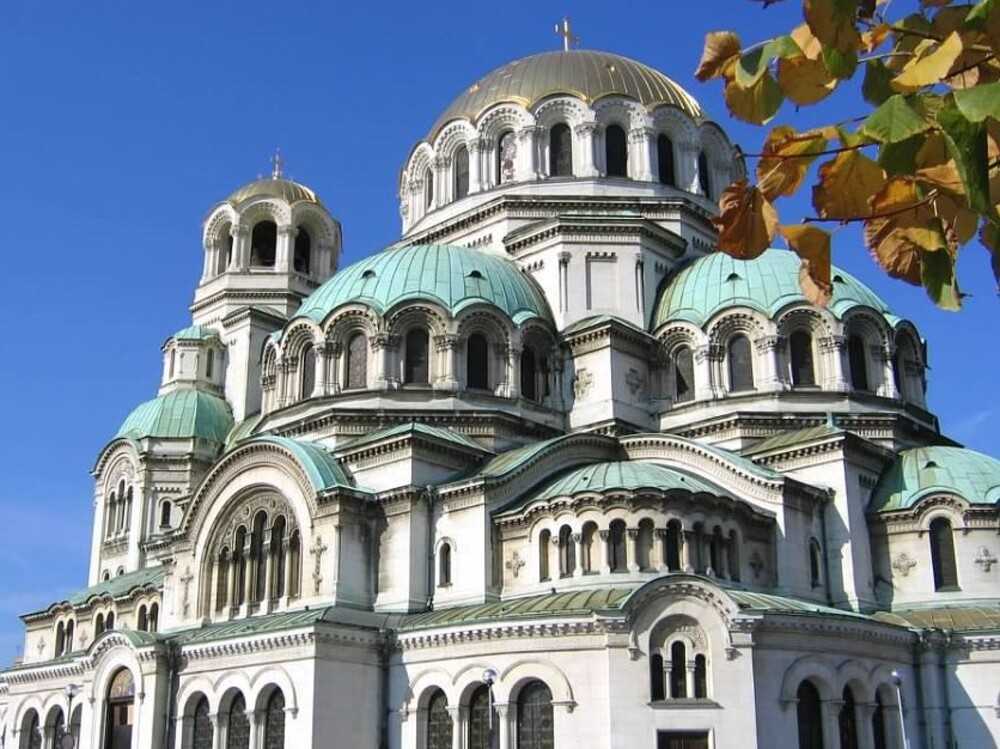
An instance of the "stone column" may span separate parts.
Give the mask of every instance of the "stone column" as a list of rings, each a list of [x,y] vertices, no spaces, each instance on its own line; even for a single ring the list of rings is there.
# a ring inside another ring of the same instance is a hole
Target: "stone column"
[[[233,238],[233,252],[232,261],[227,268],[227,270],[240,272],[245,271],[249,268],[249,253],[250,227],[238,224],[234,224],[230,229],[230,233]]]
[[[693,531],[687,531],[681,530],[678,534],[678,540],[680,548],[680,561],[682,570],[686,573],[694,573],[694,561],[691,553],[692,545],[695,541],[695,535]]]
[[[208,601],[208,615],[212,616],[217,609],[217,600],[219,581],[220,565],[218,557],[212,559],[212,568],[207,599]]]
[[[666,548],[667,538],[667,528],[656,528],[654,531],[654,539],[655,560],[651,558],[651,563],[655,570],[659,572],[663,572],[667,570],[667,552]]]
[[[719,565],[720,569],[716,570],[716,576],[721,579],[728,579],[728,545],[727,540],[718,536],[717,541],[719,548]]]
[[[451,159],[448,157],[436,157],[433,162],[434,167],[432,171],[433,178],[435,181],[432,208],[438,208],[444,206],[451,200],[451,180],[449,180]]]
[[[606,529],[601,529],[598,533],[601,543],[601,566],[600,570],[602,575],[610,574],[610,530]]]
[[[638,562],[638,544],[639,528],[627,528],[626,532],[627,560],[627,568],[629,572],[633,573],[641,571]]]
[[[757,361],[760,363],[759,372],[760,381],[756,385],[759,390],[778,391],[790,389],[786,374],[784,377],[780,369],[781,353],[785,346],[787,340],[781,336],[762,336],[754,341]]]
[[[541,128],[534,126],[527,126],[517,131],[518,151],[518,166],[515,179],[519,181],[537,180],[541,177],[539,166],[538,150]]]
[[[642,181],[650,181],[652,177],[652,148],[654,131],[647,127],[639,127],[629,131],[628,137],[629,149],[628,172],[631,179]]]
[[[295,573],[292,569],[291,544],[291,529],[288,529],[288,539],[284,546],[284,584],[283,593],[284,591],[283,601],[286,606],[291,594],[292,575]]]
[[[325,341],[315,347],[315,371],[313,392],[311,393],[311,397],[320,397],[327,394],[327,384],[329,369],[329,360],[332,349],[332,345]]]
[[[677,171],[678,187],[687,191],[700,194],[700,188],[698,174],[698,157],[700,153],[700,147],[698,143],[685,142],[677,144],[680,157],[680,162],[674,167]]]
[[[216,239],[211,239],[205,248],[203,259],[203,271],[201,279],[203,283],[215,275],[215,270],[218,264],[219,247]]]
[[[894,352],[891,347],[885,347],[878,344],[871,347],[871,357],[881,378],[877,392],[880,396],[892,399],[897,399],[901,398],[899,390],[896,386],[893,371],[893,364]]]
[[[821,700],[821,707],[822,724],[823,736],[823,743],[824,749],[840,749],[840,740],[838,716],[840,709],[843,703],[838,699],[836,700]]]
[[[830,336],[819,339],[818,344],[822,359],[823,389],[844,392],[850,391],[851,385],[846,376],[847,369],[845,365],[846,347],[847,349],[846,338],[842,336]]]
[[[577,125],[574,130],[579,147],[579,168],[574,170],[581,177],[598,177],[598,171],[595,164],[594,149],[595,134],[597,127],[597,122],[585,122]]]
[[[565,251],[559,253],[558,259],[559,263],[558,283],[559,299],[559,312],[563,314],[567,313],[569,306],[568,283],[568,267],[571,257],[571,253]]]
[[[294,241],[297,230],[293,225],[283,225],[278,227],[277,232],[277,244],[276,251],[275,270],[281,273],[290,273],[292,269],[292,260]]]
[[[337,395],[342,391],[341,377],[343,356],[343,345],[339,342],[334,343],[327,343],[330,347],[330,364],[327,371],[326,390],[326,394]]]
[[[695,696],[695,661],[692,659],[685,662],[685,693],[687,699],[693,699]]]
[[[209,714],[209,719],[212,727],[213,745],[213,749],[222,749],[223,746],[221,732],[221,724],[220,717],[218,713]]]
[[[873,703],[855,703],[855,720],[857,727],[857,736],[859,749],[875,749],[875,739],[872,721],[877,704]]]
[[[433,389],[442,391],[455,392],[459,389],[459,382],[457,377],[456,356],[456,350],[459,338],[455,335],[442,335],[436,337],[434,341],[437,351],[444,354],[444,373],[434,381]]]
[[[507,397],[514,399],[520,398],[520,388],[521,364],[520,360],[521,352],[520,348],[513,346],[508,346],[507,350],[508,364],[508,390]]]
[[[237,565],[235,562],[235,553],[230,557],[230,563],[228,567],[227,575],[226,596],[226,604],[222,611],[228,616],[235,606],[236,598],[235,588],[237,572]]]
[[[695,392],[695,400],[715,399],[722,396],[724,390],[716,384],[713,370],[714,364],[722,359],[722,349],[719,345],[710,344],[697,347],[693,353]]]
[[[261,605],[261,610],[269,613],[272,609],[272,600],[275,589],[273,577],[273,556],[271,553],[271,540],[270,542],[271,530],[267,531],[268,540],[263,546],[262,552],[265,556],[265,572],[264,593]]]
[[[371,346],[376,355],[376,388],[386,390],[393,390],[399,388],[399,382],[392,370],[393,351],[396,347],[396,337],[385,334],[378,334],[371,339]]]
[[[467,142],[469,161],[469,194],[473,194],[485,189],[482,183],[482,161],[483,141],[479,138],[473,138]]]
[[[582,533],[574,533],[571,535],[574,545],[574,564],[573,577],[580,577],[584,574],[583,563],[583,556]]]
[[[496,712],[498,727],[498,747],[502,749],[509,749],[512,747],[511,738],[511,724],[513,716],[508,703],[503,704],[497,703],[493,705]]]
[[[248,749],[255,749],[263,743],[261,740],[261,734],[266,712],[265,710],[253,710],[248,712],[248,717],[250,721],[250,734],[249,738]]]

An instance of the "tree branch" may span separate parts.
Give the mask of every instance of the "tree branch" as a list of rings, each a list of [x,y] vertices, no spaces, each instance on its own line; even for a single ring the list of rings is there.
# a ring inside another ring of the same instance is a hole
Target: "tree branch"
[[[790,154],[784,155],[778,154],[748,153],[741,154],[747,158],[772,158],[781,160],[794,159],[812,159],[820,156],[837,154],[848,151],[857,150],[867,147],[879,145],[873,141],[850,146],[845,146],[811,153],[801,154]]]
[[[922,199],[913,204],[889,211],[865,216],[841,217],[832,218],[812,217],[806,217],[802,219],[802,223],[821,223],[826,222],[844,224],[848,223],[866,221],[874,219],[888,218],[908,212],[930,203],[938,194],[938,189],[934,188]]]

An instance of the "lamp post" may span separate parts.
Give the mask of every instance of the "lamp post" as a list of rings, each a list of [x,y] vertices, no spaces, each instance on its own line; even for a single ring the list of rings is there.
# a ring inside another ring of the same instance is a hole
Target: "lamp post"
[[[59,749],[75,749],[76,745],[76,739],[73,734],[73,713],[72,708],[74,699],[81,689],[79,685],[71,683],[66,685],[64,692],[67,698],[68,705],[67,710],[67,718],[66,722],[67,730],[61,740]]]
[[[908,739],[907,739],[903,708],[903,702],[901,686],[903,681],[899,672],[894,670],[891,674],[891,678],[897,692],[897,704],[900,723],[901,736],[903,745],[903,749],[909,749]]]
[[[494,669],[488,668],[484,670],[482,678],[488,689],[488,727],[491,743],[492,742],[494,705],[493,690],[493,686],[499,676],[498,672]]]

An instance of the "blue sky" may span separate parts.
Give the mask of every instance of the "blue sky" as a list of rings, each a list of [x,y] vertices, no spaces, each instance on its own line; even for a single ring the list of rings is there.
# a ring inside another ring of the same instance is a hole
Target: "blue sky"
[[[345,264],[376,251],[399,236],[395,178],[409,150],[453,97],[490,69],[522,55],[558,48],[552,25],[568,12],[585,47],[619,52],[657,67],[683,84],[747,151],[757,150],[765,132],[730,120],[717,82],[701,85],[692,78],[706,31],[731,26],[750,43],[796,24],[801,4],[791,0],[766,10],[750,0],[633,3],[551,2],[502,3],[188,2],[156,3],[5,0],[0,5],[0,170],[0,244],[4,256],[0,284],[7,328],[1,345],[0,408],[9,421],[1,455],[0,512],[8,529],[0,549],[0,664],[9,662],[22,645],[19,613],[36,609],[86,584],[93,492],[89,471],[97,454],[132,406],[156,394],[162,340],[189,322],[188,307],[201,268],[200,223],[209,208],[239,185],[268,170],[268,156],[280,145],[289,175],[313,187],[344,225]],[[995,395],[997,302],[984,248],[970,244],[960,262],[960,280],[972,296],[960,314],[939,312],[919,290],[885,278],[873,265],[853,228],[835,234],[835,262],[867,281],[900,315],[912,319],[930,343],[930,403],[948,434],[976,449],[1000,455]],[[856,116],[865,110],[853,93],[837,94],[817,110],[797,114],[787,105],[775,120],[799,126]],[[809,213],[807,189],[802,198],[779,205],[786,223]]]

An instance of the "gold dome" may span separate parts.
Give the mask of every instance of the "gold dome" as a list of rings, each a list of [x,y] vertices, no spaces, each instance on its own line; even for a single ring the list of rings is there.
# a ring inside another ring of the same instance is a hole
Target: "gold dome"
[[[696,120],[704,118],[698,102],[678,84],[662,73],[648,66],[620,55],[590,50],[568,50],[542,53],[516,60],[492,71],[457,97],[439,118],[428,135],[428,141],[432,141],[442,127],[450,121],[458,119],[474,120],[489,107],[502,102],[515,102],[529,108],[546,97],[558,94],[575,95],[590,103],[610,94],[633,98],[648,107],[664,104],[676,106]]]
[[[323,205],[315,193],[307,187],[296,182],[279,177],[271,177],[257,180],[241,187],[232,193],[226,200],[234,205],[255,197],[270,197],[282,199],[291,204],[298,202],[308,202]]]

